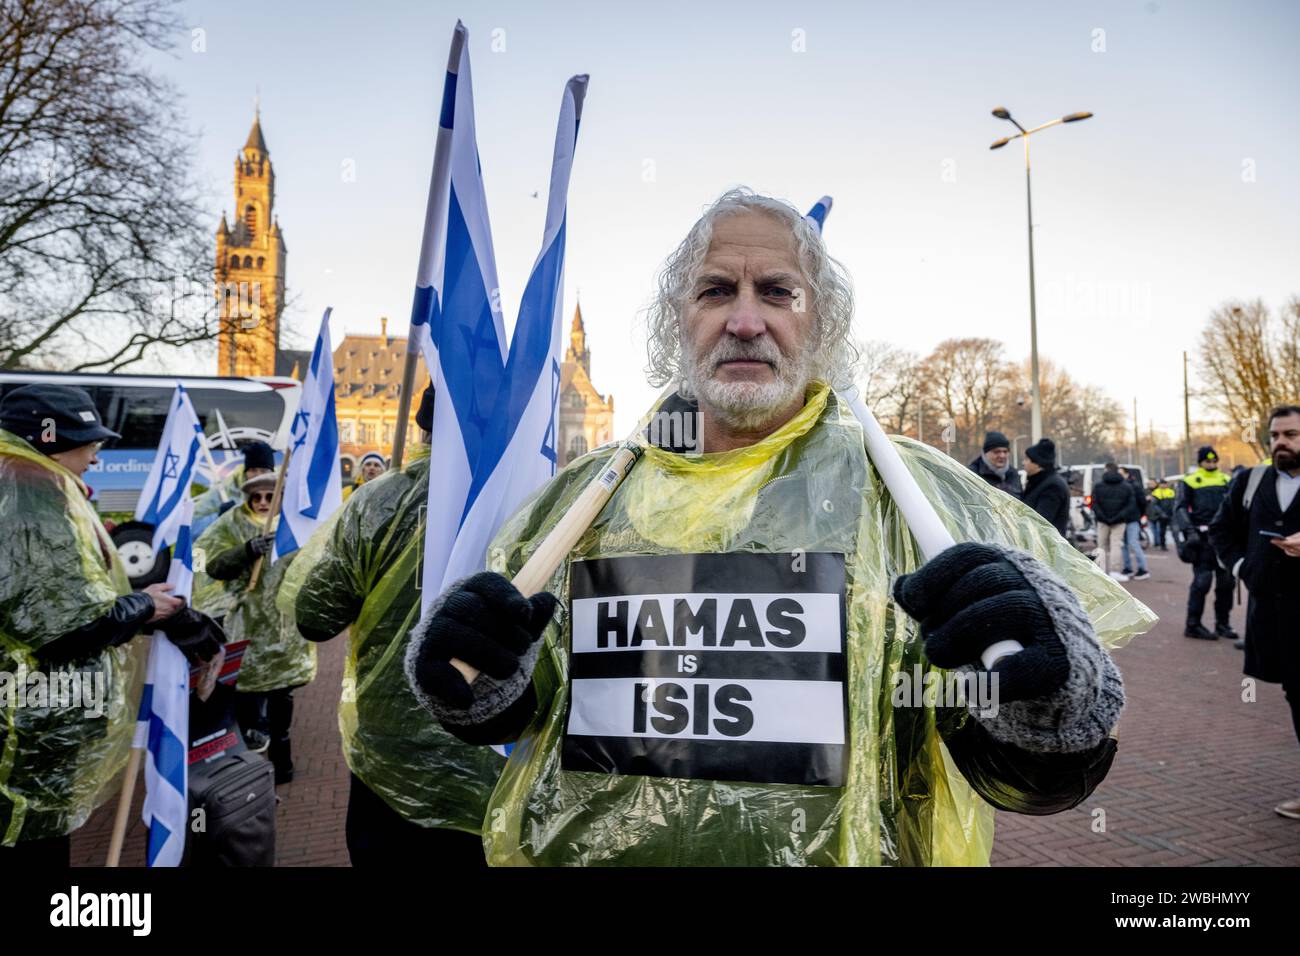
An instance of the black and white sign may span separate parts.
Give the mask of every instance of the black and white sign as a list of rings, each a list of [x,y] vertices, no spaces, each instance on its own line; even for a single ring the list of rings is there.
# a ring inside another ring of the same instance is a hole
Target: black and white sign
[[[570,583],[571,614],[570,701],[563,756],[565,770],[686,778],[842,787],[846,760],[845,564],[843,554],[797,552],[776,554],[741,553],[618,557],[573,562]]]

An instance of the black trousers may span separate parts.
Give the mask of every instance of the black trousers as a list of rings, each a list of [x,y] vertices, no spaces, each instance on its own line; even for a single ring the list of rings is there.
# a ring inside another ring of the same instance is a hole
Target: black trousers
[[[267,755],[279,774],[292,770],[290,735],[293,713],[293,688],[283,688],[265,692],[235,692],[235,714],[242,730],[257,729],[269,736],[270,742]]]
[[[1187,618],[1188,622],[1200,622],[1207,596],[1213,583],[1215,595],[1214,604],[1216,625],[1228,625],[1233,601],[1234,580],[1232,574],[1218,565],[1216,554],[1209,542],[1201,542],[1193,567],[1194,573],[1188,597]]]
[[[18,875],[25,869],[44,870],[66,868],[71,867],[71,847],[70,834],[59,837],[18,842],[14,847],[0,847],[0,873]]]
[[[358,778],[352,774],[345,829],[346,841],[352,866],[359,868],[385,868],[403,870],[414,866],[444,868],[452,871],[487,868],[480,835],[447,828],[425,828],[407,821]]]
[[[1300,683],[1283,682],[1282,687],[1290,709],[1294,728],[1298,741],[1300,741]]]

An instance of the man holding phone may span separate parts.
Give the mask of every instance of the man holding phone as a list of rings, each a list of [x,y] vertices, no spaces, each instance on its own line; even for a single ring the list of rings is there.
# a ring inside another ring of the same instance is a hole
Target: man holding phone
[[[1210,525],[1209,536],[1223,566],[1244,583],[1250,591],[1247,613],[1244,673],[1259,680],[1281,683],[1292,713],[1296,734],[1300,739],[1300,644],[1296,640],[1296,623],[1300,608],[1300,481],[1300,404],[1275,407],[1268,418],[1272,464],[1260,465],[1235,477],[1221,508]],[[1282,816],[1300,820],[1300,799],[1289,799],[1274,808]]]

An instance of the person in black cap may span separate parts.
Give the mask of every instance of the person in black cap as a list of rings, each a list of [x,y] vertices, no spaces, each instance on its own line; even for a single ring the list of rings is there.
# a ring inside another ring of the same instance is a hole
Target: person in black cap
[[[991,485],[1018,499],[1023,496],[1019,473],[1010,463],[1010,444],[1005,435],[997,431],[988,431],[984,440],[982,454],[970,463],[969,468]]]
[[[124,645],[152,622],[166,633],[179,621],[184,600],[170,596],[170,584],[156,584],[133,594],[117,551],[89,501],[83,477],[104,442],[121,437],[104,425],[89,395],[83,389],[35,383],[12,390],[0,403],[0,514],[6,516],[0,551],[0,672],[46,676],[46,686],[83,687],[69,699],[50,697],[39,706],[13,707],[0,729],[0,872],[16,872],[11,865],[66,866],[70,861],[70,835],[111,792],[110,781],[125,763],[134,730],[135,707],[126,698],[135,663]],[[191,655],[195,631],[187,624],[186,632],[167,635]],[[86,707],[85,686],[100,690],[100,713]],[[217,648],[202,641],[209,658]]]
[[[1024,467],[1027,475],[1022,500],[1057,529],[1061,536],[1065,537],[1069,519],[1070,495],[1067,483],[1057,471],[1055,446],[1051,439],[1044,438],[1037,443],[1028,447],[1024,454]]]
[[[1197,450],[1198,468],[1179,482],[1175,498],[1172,521],[1175,543],[1180,559],[1193,566],[1194,573],[1189,592],[1184,637],[1212,640],[1222,637],[1236,641],[1239,637],[1231,628],[1229,620],[1233,597],[1233,577],[1231,571],[1220,566],[1214,547],[1209,537],[1209,526],[1227,495],[1231,479],[1219,469],[1219,458],[1214,448],[1206,445]],[[1213,632],[1202,626],[1201,619],[1211,582],[1215,591],[1214,603],[1216,626]]]

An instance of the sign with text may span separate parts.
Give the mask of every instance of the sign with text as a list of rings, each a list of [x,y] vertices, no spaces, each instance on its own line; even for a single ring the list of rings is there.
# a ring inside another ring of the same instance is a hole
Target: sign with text
[[[616,557],[572,562],[570,580],[571,619],[570,698],[562,762],[565,770],[668,777],[842,787],[846,759],[845,556],[824,552],[767,554],[743,553]]]

